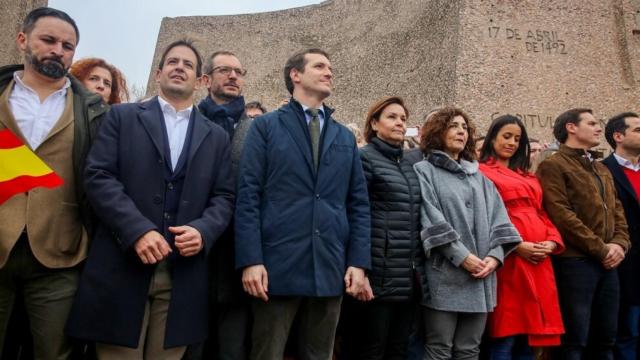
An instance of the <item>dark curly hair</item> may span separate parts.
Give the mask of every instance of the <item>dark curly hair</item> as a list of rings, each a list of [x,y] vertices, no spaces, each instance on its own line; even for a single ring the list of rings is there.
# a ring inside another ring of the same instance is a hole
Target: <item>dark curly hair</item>
[[[425,155],[434,150],[445,151],[445,136],[451,122],[457,116],[463,117],[467,125],[468,139],[463,150],[460,154],[460,158],[470,161],[476,160],[475,149],[475,127],[471,121],[470,117],[462,110],[454,107],[445,107],[429,116],[428,121],[425,122],[422,128],[422,134],[420,144],[420,148]]]
[[[101,67],[109,71],[112,77],[111,94],[109,98],[108,104],[117,104],[123,101],[129,101],[129,94],[127,88],[127,84],[123,74],[116,68],[102,59],[98,58],[86,58],[77,61],[72,65],[69,71],[72,75],[82,82],[86,79],[95,67]]]

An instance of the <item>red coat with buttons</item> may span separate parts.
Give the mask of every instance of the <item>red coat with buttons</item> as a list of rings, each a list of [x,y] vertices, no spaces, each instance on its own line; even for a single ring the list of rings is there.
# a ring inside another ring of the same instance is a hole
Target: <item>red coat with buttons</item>
[[[488,328],[491,337],[504,337],[522,334],[528,335],[530,346],[547,346],[560,344],[560,336],[564,331],[560,310],[555,279],[551,259],[548,257],[537,264],[533,264],[515,252],[506,258],[503,265],[498,271],[497,307],[489,317]],[[491,160],[480,165],[481,172],[494,183],[504,202],[511,221],[525,242],[540,242],[550,240],[558,243],[556,254],[565,249],[559,232],[549,219],[542,206],[542,189],[537,178],[531,174],[514,171]]]

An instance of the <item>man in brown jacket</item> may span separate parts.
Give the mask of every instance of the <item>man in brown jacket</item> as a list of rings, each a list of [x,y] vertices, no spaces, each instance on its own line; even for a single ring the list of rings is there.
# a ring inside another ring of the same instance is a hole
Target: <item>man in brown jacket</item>
[[[554,135],[561,145],[559,151],[540,164],[537,173],[543,188],[545,209],[563,237],[566,249],[563,254],[553,259],[562,313],[566,332],[563,336],[560,359],[582,359],[587,349],[598,359],[613,359],[612,350],[615,342],[619,301],[619,284],[616,269],[623,259],[630,245],[626,222],[621,204],[617,198],[613,178],[605,166],[595,161],[590,149],[599,144],[602,128],[589,109],[572,109],[560,115],[554,123]]]
[[[85,158],[99,119],[107,109],[100,96],[90,93],[74,78],[67,76],[79,37],[77,25],[66,13],[52,8],[38,8],[28,14],[17,37],[17,44],[24,55],[23,65],[0,66],[0,130],[9,129],[27,146],[64,180],[64,185],[53,189],[39,188],[13,196],[0,206],[0,355],[7,333],[15,333],[16,329],[8,329],[7,325],[17,298],[22,298],[33,334],[34,357],[38,359],[69,359],[71,348],[63,331],[77,286],[79,269],[78,265],[87,257],[89,212],[82,184],[82,175]]]

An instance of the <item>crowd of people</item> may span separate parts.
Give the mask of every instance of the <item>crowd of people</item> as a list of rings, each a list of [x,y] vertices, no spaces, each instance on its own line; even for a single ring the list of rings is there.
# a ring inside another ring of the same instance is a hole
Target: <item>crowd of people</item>
[[[204,59],[190,40],[175,40],[165,48],[155,70],[158,95],[140,102],[130,102],[124,74],[103,59],[89,58],[72,63],[80,32],[74,20],[62,11],[43,6],[28,13],[16,38],[24,63],[0,67],[0,130],[9,130],[64,180],[63,186],[19,192],[0,205],[0,353],[7,358],[64,359],[427,359],[636,359],[640,321],[639,247],[640,235],[640,115],[623,112],[607,121],[603,134],[613,151],[601,162],[590,150],[599,145],[603,130],[589,108],[572,108],[557,117],[552,131],[557,143],[545,150],[538,140],[529,138],[524,123],[508,114],[494,119],[484,137],[477,134],[475,121],[462,109],[448,105],[429,112],[415,134],[407,132],[409,110],[400,96],[383,97],[370,106],[363,126],[339,124],[325,101],[332,95],[333,73],[329,53],[312,48],[292,54],[282,71],[290,99],[270,113],[260,102],[244,102],[243,92],[246,70],[234,53],[220,49]],[[207,96],[195,107],[195,93],[202,85],[208,89]],[[22,340],[23,353],[10,352]],[[27,328],[29,341],[19,335]]]

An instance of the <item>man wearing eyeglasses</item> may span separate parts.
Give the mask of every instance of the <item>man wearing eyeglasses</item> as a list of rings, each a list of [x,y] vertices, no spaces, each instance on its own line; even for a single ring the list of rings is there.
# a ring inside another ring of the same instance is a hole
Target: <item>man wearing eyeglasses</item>
[[[210,295],[211,305],[210,334],[208,341],[204,348],[203,358],[234,359],[242,360],[248,358],[247,350],[248,344],[249,304],[242,290],[240,274],[235,270],[233,221],[215,246],[210,259]],[[245,112],[245,102],[242,93],[246,71],[234,53],[227,51],[216,51],[205,62],[203,78],[210,95],[200,102],[199,109],[210,120],[223,128],[228,134],[231,140],[232,175],[235,179],[237,172],[237,167],[247,131],[253,119],[248,117]],[[198,350],[191,350],[196,358]]]

